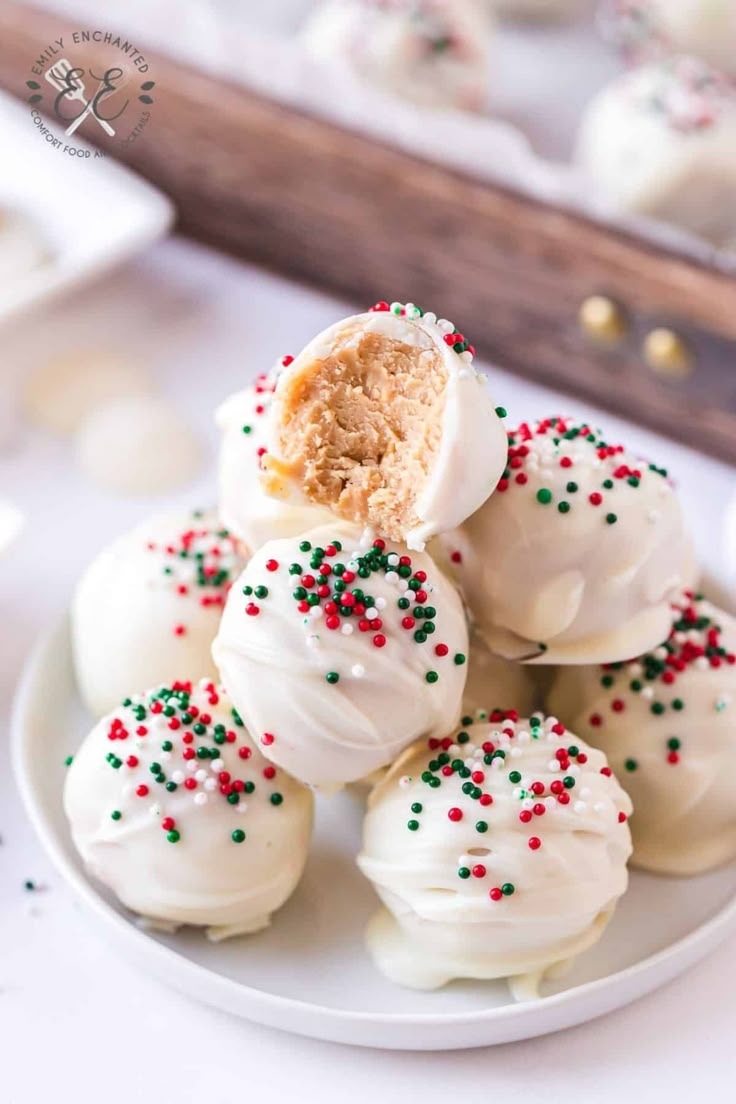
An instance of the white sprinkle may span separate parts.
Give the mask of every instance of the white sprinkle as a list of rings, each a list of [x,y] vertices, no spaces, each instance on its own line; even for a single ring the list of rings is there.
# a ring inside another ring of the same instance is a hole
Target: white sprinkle
[[[215,773],[219,773],[225,770],[225,765],[224,761],[220,758],[217,759],[210,762],[210,770]],[[206,777],[206,775],[203,771],[204,777]],[[199,774],[195,777],[199,778]]]
[[[522,748],[516,746],[512,746],[510,750],[510,758],[520,758],[523,754]]]
[[[181,770],[177,770],[172,773],[172,781],[176,783],[177,785],[183,783],[185,776]]]
[[[645,686],[641,691],[641,696],[647,700],[651,700],[654,696],[654,689],[650,686]]]
[[[345,622],[341,629],[342,634],[346,636],[351,636],[354,632],[354,627],[350,622]]]
[[[512,797],[517,800],[522,798],[524,791],[523,787],[517,786],[512,791]]]
[[[186,770],[190,773],[194,773],[198,768],[198,764],[196,760],[189,760],[186,765]]]
[[[196,772],[194,777],[197,781],[201,783],[205,781],[208,777],[207,772],[203,769],[201,769]]]
[[[400,561],[399,555],[395,553],[390,553],[387,557],[387,561],[390,566],[394,567],[398,565]]]
[[[558,760],[554,759],[549,761],[548,766],[549,771],[554,773],[559,772],[560,768],[560,764]]]
[[[385,609],[387,605],[387,601],[384,597],[380,596],[376,600],[375,604],[377,609],[381,610]]]
[[[378,615],[378,611],[375,606],[368,609],[366,609],[365,615],[366,619],[371,620],[376,619]]]
[[[158,804],[154,803],[149,808],[149,812],[152,817],[157,817],[161,815],[161,808]]]
[[[234,806],[235,809],[238,814],[243,814],[247,812],[248,808],[248,804],[241,800],[238,804]]]
[[[576,813],[581,814],[587,811],[587,802],[579,800],[574,803],[573,808]]]
[[[543,803],[548,810],[556,808],[558,804],[556,800],[553,796],[548,796],[543,799]]]
[[[527,810],[531,810],[534,804],[534,800],[530,798],[526,798],[521,802],[522,809]]]
[[[590,787],[582,787],[580,791],[580,797],[584,799],[591,797],[591,791]]]
[[[323,610],[321,606],[314,606],[310,607],[309,614],[310,617],[315,620],[320,619],[323,615]]]
[[[361,664],[354,664],[351,670],[352,676],[358,679],[365,677],[365,667]]]
[[[163,761],[169,761],[172,757],[172,752],[163,750],[160,753],[160,759]]]
[[[529,744],[531,737],[529,731],[522,731],[517,735],[516,739],[519,744]]]
[[[204,789],[209,792],[214,791],[217,787],[217,781],[213,778],[208,778],[204,783]]]
[[[701,670],[707,670],[709,667],[709,662],[706,656],[701,656],[694,661],[694,665],[696,669]]]
[[[412,781],[412,777],[406,775],[399,778],[399,786],[405,789],[410,785]]]
[[[606,804],[603,802],[596,802],[593,807],[593,811],[599,814],[603,813],[606,809]]]
[[[207,794],[199,790],[194,796],[194,803],[199,806],[202,806],[206,804],[208,800]]]
[[[397,572],[393,571],[387,571],[384,577],[386,582],[392,585],[398,581],[400,577]]]

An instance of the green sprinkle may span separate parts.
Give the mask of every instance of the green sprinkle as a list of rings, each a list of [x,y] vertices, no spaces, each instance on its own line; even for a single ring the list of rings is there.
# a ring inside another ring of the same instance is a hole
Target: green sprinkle
[[[671,704],[672,708],[677,711],[681,711],[684,707],[684,702],[680,699],[674,699]]]
[[[618,519],[616,513],[608,513],[605,519],[608,524],[611,525],[616,523]]]
[[[476,831],[480,833],[485,833],[488,829],[488,823],[483,820],[479,820],[475,825]]]
[[[423,808],[422,804],[418,802],[414,802],[411,806],[411,811],[416,814],[420,814],[422,812]]]
[[[563,514],[569,512],[571,507],[569,503],[565,501],[561,501],[558,505],[558,511]]]
[[[113,821],[117,821],[121,819],[122,815],[121,811],[117,810],[113,810],[111,814],[111,818]]]
[[[417,831],[419,827],[419,822],[415,819],[410,819],[407,823],[407,828],[411,831]]]
[[[627,758],[624,763],[624,767],[628,772],[632,772],[636,770],[638,766],[638,764],[636,760],[632,758]]]
[[[74,756],[70,755],[65,758],[64,762],[67,767],[71,766],[71,765],[73,761],[73,757]]]
[[[428,683],[432,684],[437,682],[439,678],[439,674],[435,671],[431,670],[426,673],[425,678]]]
[[[231,839],[236,843],[242,843],[246,837],[245,832],[241,829],[235,829],[231,834]]]
[[[339,673],[333,671],[329,671],[325,676],[326,680],[329,684],[336,684],[340,679]]]
[[[173,829],[167,833],[167,840],[172,843],[177,843],[180,839],[180,834],[178,830]]]
[[[255,596],[260,599],[265,599],[268,595],[268,588],[262,585],[260,585],[255,588]]]
[[[458,876],[462,879],[468,879],[471,872],[469,868],[462,865],[458,870]]]
[[[503,419],[507,417],[507,410],[502,406],[498,406],[495,411],[498,417]]]
[[[270,795],[270,801],[272,805],[277,806],[283,803],[283,796],[280,792],[275,792]]]
[[[547,488],[542,488],[537,491],[536,497],[537,501],[541,504],[549,504],[552,499],[552,492]]]
[[[311,550],[311,543],[308,541],[302,541],[299,546],[300,551],[305,553]]]
[[[654,702],[650,708],[651,712],[655,715],[660,715],[664,713],[666,708],[663,703],[659,702]]]
[[[568,493],[576,493],[578,490],[578,485],[575,481],[571,481],[566,484],[566,489]]]
[[[515,886],[511,883],[504,883],[501,887],[501,891],[504,896],[511,896],[515,891]]]
[[[251,433],[252,429],[253,428],[249,425],[244,425],[242,428],[242,432],[247,435]]]
[[[463,666],[466,662],[466,656],[462,653],[456,653],[454,657],[454,663],[458,666]]]
[[[513,784],[516,784],[520,782],[522,777],[520,772],[514,770],[510,772],[508,777],[510,782]]]

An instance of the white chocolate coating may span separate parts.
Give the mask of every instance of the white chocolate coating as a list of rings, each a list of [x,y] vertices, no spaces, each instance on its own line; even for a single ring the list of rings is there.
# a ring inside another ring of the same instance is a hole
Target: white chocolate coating
[[[572,667],[559,670],[548,699],[549,708],[604,751],[635,804],[632,826],[635,865],[667,874],[697,874],[736,857],[736,817],[732,781],[736,763],[736,620],[706,601],[682,599],[675,610],[672,632],[666,643],[647,655],[614,667]],[[703,653],[713,641],[717,666]]]
[[[253,552],[269,540],[295,536],[317,525],[329,523],[332,515],[328,510],[309,504],[300,504],[271,497],[265,493],[260,477],[260,452],[267,447],[270,435],[270,416],[275,382],[272,377],[261,376],[253,386],[232,395],[216,411],[216,421],[222,433],[219,463],[219,514],[225,525]]]
[[[25,395],[26,411],[34,424],[56,433],[74,434],[90,415],[104,406],[125,397],[144,397],[151,394],[153,386],[148,370],[141,364],[122,355],[108,350],[82,347],[58,353],[41,364],[30,376]]]
[[[479,633],[471,628],[470,638],[467,681],[463,698],[463,712],[474,716],[481,712],[488,713],[497,709],[514,709],[520,716],[528,716],[533,710],[537,697],[535,685],[529,668],[522,664],[512,662],[492,653]]]
[[[682,56],[649,63],[614,80],[592,100],[583,117],[578,142],[577,159],[610,200],[623,211],[648,215],[676,224],[721,246],[736,242],[736,205],[732,202],[736,183],[736,89],[720,74],[695,59]]]
[[[308,54],[322,64],[353,69],[358,77],[388,92],[427,107],[455,107],[468,110],[481,110],[487,101],[492,24],[491,13],[475,0],[369,0],[322,0],[303,29],[302,42]]]
[[[487,724],[475,723],[438,746],[421,741],[406,751],[370,796],[359,865],[386,907],[368,928],[368,946],[379,968],[397,983],[416,988],[436,988],[455,978],[514,978],[514,991],[532,993],[543,976],[592,945],[599,937],[627,885],[626,863],[632,847],[627,823],[631,803],[614,777],[601,773],[606,767],[605,755],[589,747],[551,718],[540,719],[539,727],[499,717]]]
[[[411,554],[411,571],[427,574],[419,590],[405,589],[415,578],[402,578],[390,564],[361,578],[357,571],[358,557],[373,558],[372,543],[355,528],[337,523],[306,534],[303,539],[328,551],[336,539],[343,547],[323,559],[331,568],[326,593],[313,609],[293,595],[305,574],[314,581],[303,591],[317,598],[319,572],[310,566],[310,552],[301,551],[298,538],[270,542],[256,553],[230,593],[212,652],[223,682],[253,736],[261,742],[263,753],[303,782],[331,790],[364,777],[388,763],[417,736],[445,734],[459,719],[467,668],[468,637],[462,605],[457,592],[426,554]],[[334,582],[343,563],[355,577],[347,579],[346,594],[358,589],[376,605],[367,609],[357,601],[353,616],[330,615]],[[424,642],[417,642],[413,636],[430,618],[416,616],[414,625],[405,629],[401,623],[420,605],[434,611]],[[385,553],[397,562],[406,549],[386,541]],[[291,564],[301,565],[302,573],[289,574]],[[266,586],[268,595],[259,599],[258,586]],[[446,655],[436,655],[436,646],[447,646]],[[244,596],[245,585],[254,591]]]
[[[599,431],[567,419],[548,420],[518,429],[510,440],[508,473],[485,505],[460,529],[444,538],[466,601],[478,627],[495,653],[542,664],[616,661],[656,645],[667,633],[670,619],[669,602],[688,584],[693,558],[684,530],[680,507],[671,484],[662,472],[619,447],[605,442]]]
[[[76,673],[82,699],[92,713],[99,717],[113,710],[129,692],[180,678],[194,681],[205,675],[217,677],[210,653],[229,585],[246,563],[233,538],[227,535],[213,515],[192,513],[153,518],[117,539],[93,560],[76,588],[72,609],[72,629]],[[199,552],[204,553],[203,561],[196,559]]]
[[[342,320],[316,336],[281,374],[274,396],[273,433],[269,452],[277,461],[281,460],[279,424],[283,416],[281,396],[286,393],[292,379],[298,378],[305,364],[325,359],[341,348],[349,348],[367,333],[380,335],[387,340],[416,349],[418,358],[425,354],[439,355],[447,374],[442,419],[441,443],[432,469],[417,495],[414,509],[420,524],[403,535],[409,548],[422,550],[432,537],[455,527],[467,518],[492,494],[503,468],[506,451],[506,438],[504,425],[491,396],[486,377],[474,368],[472,348],[458,353],[444,338],[457,332],[453,324],[431,312],[422,312],[412,304],[395,304],[386,310],[374,310]],[[282,487],[283,495],[300,495],[300,488]]]
[[[99,721],[73,759],[65,782],[64,803],[74,843],[90,873],[111,888],[124,905],[155,924],[204,926],[213,940],[261,930],[294,891],[306,861],[312,827],[312,797],[307,789],[267,763],[238,719],[223,689],[202,679],[191,694],[160,697],[160,691],[148,691]]]

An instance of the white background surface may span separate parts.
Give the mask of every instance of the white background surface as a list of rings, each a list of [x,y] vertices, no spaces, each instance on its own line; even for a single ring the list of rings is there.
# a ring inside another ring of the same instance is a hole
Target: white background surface
[[[489,1100],[618,1103],[624,1098],[672,1103],[698,1096],[718,1102],[733,1099],[736,939],[731,940],[694,972],[628,1009],[566,1033],[507,1047],[450,1054],[381,1053],[312,1042],[233,1020],[174,994],[109,952],[99,931],[51,870],[23,818],[8,769],[7,720],[12,690],[24,657],[37,632],[64,607],[76,576],[93,553],[116,533],[164,504],[160,501],[108,500],[78,473],[70,445],[20,424],[11,443],[0,450],[0,494],[11,494],[29,516],[25,534],[3,562],[0,574],[0,734],[4,768],[0,774],[0,1097],[3,1104],[127,1102],[134,1094],[144,1104],[207,1100],[207,1104],[304,1099],[328,1101]],[[4,340],[0,385],[4,406],[25,375],[52,353],[77,349],[123,350],[150,366],[163,391],[200,431],[214,458],[211,411],[218,401],[284,352],[296,352],[308,337],[351,307],[177,241],[160,246],[113,278]],[[712,566],[719,561],[719,521],[735,473],[640,430],[624,427],[620,435],[674,471],[693,522],[699,550]],[[543,389],[496,373],[495,393],[513,418],[575,408],[575,403],[550,401]],[[210,466],[199,483],[176,496],[183,505],[212,501],[214,476]],[[379,298],[410,297],[410,289],[376,289]],[[31,895],[22,889],[27,877],[44,887]],[[602,415],[604,426],[620,429],[615,419]],[[455,319],[472,335],[472,319]]]

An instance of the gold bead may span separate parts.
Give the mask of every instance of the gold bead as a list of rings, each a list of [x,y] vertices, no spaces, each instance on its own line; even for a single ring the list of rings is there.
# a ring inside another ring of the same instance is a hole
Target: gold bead
[[[620,341],[626,334],[628,330],[628,323],[622,310],[614,301],[604,295],[594,295],[585,299],[580,306],[578,317],[581,328],[591,339],[606,343],[614,343]]]
[[[659,327],[649,332],[644,340],[643,353],[647,365],[656,373],[674,379],[684,379],[690,375],[694,365],[693,356],[685,340],[669,328]]]

